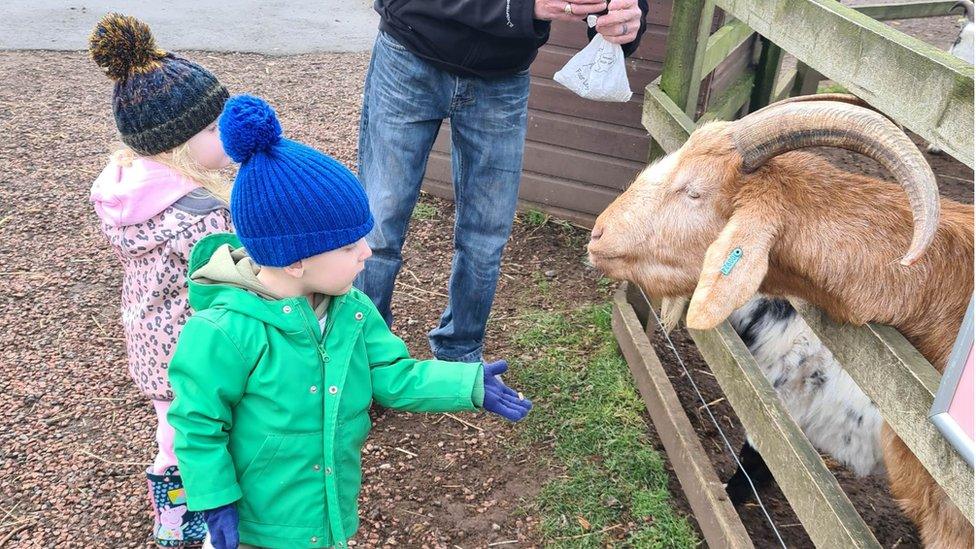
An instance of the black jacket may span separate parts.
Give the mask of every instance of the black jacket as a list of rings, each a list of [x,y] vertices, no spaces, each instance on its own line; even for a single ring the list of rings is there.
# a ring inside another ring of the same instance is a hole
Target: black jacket
[[[441,69],[455,74],[488,78],[514,74],[528,68],[536,56],[538,49],[548,41],[550,22],[534,20],[534,0],[374,0],[374,9],[381,15],[380,30],[389,34],[411,52]],[[635,41],[622,47],[626,56],[635,51],[646,26],[647,0],[637,0],[642,11],[641,26]],[[596,33],[589,28],[590,38]]]

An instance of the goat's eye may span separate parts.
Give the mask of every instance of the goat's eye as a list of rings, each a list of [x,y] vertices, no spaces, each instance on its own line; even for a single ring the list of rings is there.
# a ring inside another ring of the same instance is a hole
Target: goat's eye
[[[698,190],[689,188],[687,191],[687,195],[691,198],[693,199],[697,199],[701,197],[701,193]]]

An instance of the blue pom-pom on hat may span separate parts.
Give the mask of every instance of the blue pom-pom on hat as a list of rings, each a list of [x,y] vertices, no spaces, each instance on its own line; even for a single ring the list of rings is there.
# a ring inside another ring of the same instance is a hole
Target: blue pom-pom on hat
[[[231,195],[231,213],[238,237],[254,261],[263,266],[284,267],[306,258],[351,244],[362,238],[372,229],[374,222],[363,187],[351,171],[335,159],[310,147],[283,137],[274,109],[260,98],[245,95],[229,98],[218,123],[225,151],[234,160],[241,163]]]
[[[241,163],[247,160],[257,152],[266,151],[280,141],[282,131],[274,109],[265,101],[257,97],[246,95],[237,95],[227,101],[219,121],[219,127],[225,152],[236,162]]]

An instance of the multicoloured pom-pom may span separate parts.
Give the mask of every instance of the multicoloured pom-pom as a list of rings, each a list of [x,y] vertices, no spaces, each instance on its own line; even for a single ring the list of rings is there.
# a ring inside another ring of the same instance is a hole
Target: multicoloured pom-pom
[[[133,74],[149,72],[159,67],[159,60],[168,55],[165,51],[157,47],[149,26],[133,17],[112,12],[101,19],[89,37],[89,53],[94,62],[104,69],[108,76],[117,81],[126,79]]]

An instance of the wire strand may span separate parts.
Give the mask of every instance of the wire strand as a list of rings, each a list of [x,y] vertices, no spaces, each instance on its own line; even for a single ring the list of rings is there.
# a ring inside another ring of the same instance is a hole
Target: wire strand
[[[782,547],[786,549],[788,548],[768,511],[758,493],[753,481],[742,465],[729,440],[715,417],[681,357],[656,312],[652,304],[649,309],[669,346],[690,383],[716,429],[720,435],[729,453],[746,478],[760,508]]]

